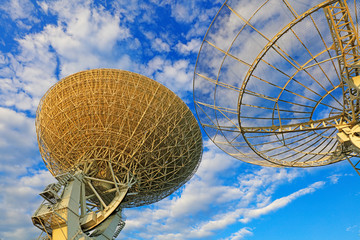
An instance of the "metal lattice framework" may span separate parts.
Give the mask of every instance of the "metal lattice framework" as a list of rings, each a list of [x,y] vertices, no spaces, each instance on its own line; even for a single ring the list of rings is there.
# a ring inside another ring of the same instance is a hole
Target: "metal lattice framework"
[[[357,122],[359,119],[359,90],[354,81],[347,80],[359,76],[359,72],[360,64],[359,59],[360,53],[358,32],[355,27],[349,10],[346,2],[338,1],[324,9],[325,11],[329,26],[334,42],[334,48],[338,55],[343,57],[338,58],[340,73],[343,80],[344,88],[344,105],[346,117],[348,122]]]
[[[343,0],[312,1],[278,0],[233,1],[227,0],[216,15],[205,36],[198,56],[194,78],[194,97],[197,114],[205,131],[215,144],[232,156],[246,162],[266,166],[281,166],[302,167],[321,166],[337,162],[358,154],[342,147],[336,136],[344,128],[351,128],[359,123],[359,68],[359,38],[358,33],[359,21],[357,0],[347,2]]]
[[[101,209],[114,199],[114,191],[122,186],[129,187],[126,197],[122,201],[122,207],[133,207],[153,203],[171,194],[189,179],[195,172],[199,164],[202,151],[202,144],[201,133],[197,122],[192,113],[183,101],[167,88],[155,81],[141,75],[126,71],[111,69],[98,69],[80,72],[64,78],[50,89],[41,100],[37,111],[36,128],[41,155],[49,171],[55,176],[71,171],[80,170],[85,174],[87,201]]]

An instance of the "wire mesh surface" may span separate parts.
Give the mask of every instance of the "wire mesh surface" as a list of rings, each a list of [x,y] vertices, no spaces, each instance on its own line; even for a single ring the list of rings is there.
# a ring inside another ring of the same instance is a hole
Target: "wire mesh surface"
[[[187,181],[194,173],[199,165],[202,149],[202,142],[200,129],[196,120],[192,113],[183,101],[167,88],[155,81],[141,75],[126,71],[110,69],[96,69],[77,73],[63,79],[48,90],[41,100],[37,111],[36,128],[41,155],[49,171],[55,176],[76,169],[81,169],[89,177],[122,183],[136,182],[130,189],[122,205],[124,207],[133,207],[155,202],[169,195]],[[106,183],[99,186],[94,186],[99,193],[106,192]]]
[[[313,1],[277,0],[233,1],[229,0],[224,3],[210,26],[202,44],[198,57],[194,78],[194,97],[197,113],[203,128],[216,145],[232,156],[246,162],[266,166],[291,166],[300,167],[319,166],[333,163],[344,159],[337,155],[338,143],[336,137],[338,125],[344,122],[343,84],[337,59],[341,57],[335,50],[332,37],[324,11],[325,7],[338,1]],[[347,1],[358,33],[358,4],[354,1]]]

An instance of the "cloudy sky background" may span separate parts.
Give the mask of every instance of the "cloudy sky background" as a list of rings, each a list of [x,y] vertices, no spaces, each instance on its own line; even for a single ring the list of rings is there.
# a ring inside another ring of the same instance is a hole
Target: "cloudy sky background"
[[[31,216],[41,202],[39,192],[54,179],[45,168],[38,150],[34,122],[38,102],[48,88],[65,76],[83,70],[94,68],[117,68],[136,72],[149,77],[163,84],[176,93],[194,110],[192,100],[192,80],[197,54],[206,31],[222,2],[201,0],[186,1],[154,0],[145,1],[75,0],[50,1],[34,0],[0,0],[0,211],[2,215],[0,223],[0,239],[36,239],[40,232],[31,224]],[[314,169],[265,168],[240,162],[218,150],[204,135],[204,149],[203,160],[197,173],[188,183],[171,196],[153,205],[125,210],[126,226],[117,239],[207,239],[238,240],[242,239],[257,240],[286,239],[290,240],[305,239],[352,240],[360,237],[360,218],[357,204],[360,199],[360,178],[347,162]]]

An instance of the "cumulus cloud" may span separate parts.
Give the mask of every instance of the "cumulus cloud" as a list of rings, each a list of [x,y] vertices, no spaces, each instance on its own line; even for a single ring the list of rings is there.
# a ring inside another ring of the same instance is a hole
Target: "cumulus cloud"
[[[192,67],[193,65],[188,60],[182,59],[173,61],[160,56],[156,56],[148,62],[146,67],[143,70],[146,75],[151,77],[155,80],[161,83],[177,94],[181,97],[184,97],[192,88],[193,69]]]
[[[38,150],[36,143],[34,119],[26,116],[26,115],[7,108],[0,107],[0,155],[0,174],[10,174],[13,176],[23,174],[27,167],[28,167],[38,160],[32,158]]]
[[[125,40],[131,36],[129,29],[121,24],[119,17],[101,9],[91,6],[89,1],[86,1],[82,4],[62,1],[50,4],[50,9],[59,16],[60,22],[55,26],[50,24],[41,35],[45,35],[49,42],[57,54],[60,62],[61,76],[65,76],[72,73],[89,68],[94,68],[106,66],[114,66],[114,59],[111,55],[118,41]],[[69,11],[64,11],[65,8]]]
[[[35,236],[40,234],[40,231],[34,227],[31,222],[31,217],[41,202],[41,198],[38,194],[43,190],[45,185],[55,181],[49,172],[44,170],[31,172],[31,175],[23,176],[17,179],[8,177],[3,177],[0,183],[0,187],[2,191],[0,198],[0,210],[4,219],[6,219],[0,226],[0,238],[17,240],[24,239],[31,239]]]
[[[6,1],[1,3],[0,9],[3,13],[7,15],[15,22],[18,27],[26,29],[30,29],[32,27],[31,24],[35,22],[39,22],[39,19],[35,17],[34,12],[35,14],[35,8],[33,3],[29,0],[9,0],[11,1]]]
[[[153,42],[152,40],[152,45],[151,45],[154,51],[155,50],[161,52],[168,52],[170,51],[170,47],[168,43],[164,42],[163,40],[159,38],[155,38]]]
[[[43,189],[45,185],[53,180],[49,172],[44,170],[28,170],[33,166],[39,164],[40,158],[36,141],[34,119],[11,109],[0,107],[0,187],[1,191],[0,198],[0,210],[5,220],[0,226],[0,239],[12,239],[17,240],[30,238],[40,233],[31,225],[31,216],[36,209],[41,200],[38,194]]]
[[[224,1],[218,0],[210,2],[202,0],[186,1],[181,1],[175,2],[168,0],[161,0],[163,1],[155,0],[150,0],[155,4],[170,9],[171,15],[177,22],[183,25],[190,24],[190,28],[185,35],[186,39],[190,40],[194,37],[203,37],[205,33],[208,28],[211,21],[220,7],[223,2]]]
[[[185,44],[180,42],[175,46],[176,50],[182,54],[187,55],[191,53],[196,53],[198,52],[200,48],[201,42],[199,39],[192,39]]]
[[[118,51],[121,57],[114,56],[113,51],[116,47],[119,41],[125,40],[131,37],[129,29],[121,23],[119,17],[108,12],[102,8],[92,6],[89,1],[62,1],[42,2],[41,5],[43,10],[56,15],[59,19],[57,24],[48,24],[44,26],[43,30],[29,34],[22,38],[17,39],[18,44],[19,54],[6,54],[2,56],[1,61],[2,67],[0,75],[4,80],[0,83],[1,89],[0,104],[9,107],[14,107],[19,110],[25,111],[29,110],[34,112],[40,98],[50,86],[54,84],[58,79],[79,71],[91,68],[109,67],[130,69],[136,66],[121,47]],[[136,38],[132,43],[135,48],[139,46]]]
[[[204,1],[202,0],[194,0],[196,1],[178,2],[174,3],[176,4],[171,4],[172,15],[177,21],[182,22],[188,23],[194,21],[194,19],[199,18],[200,21],[204,21],[209,18],[212,18],[215,14],[216,9],[218,9],[218,6],[214,7],[213,9],[209,9],[200,7]],[[214,1],[214,4],[222,2],[221,0],[217,0],[219,1]]]

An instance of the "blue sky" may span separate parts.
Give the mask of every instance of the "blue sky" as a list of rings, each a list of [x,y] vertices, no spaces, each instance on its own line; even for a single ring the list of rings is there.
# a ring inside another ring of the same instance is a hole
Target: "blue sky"
[[[222,1],[193,0],[189,1],[151,0],[147,1],[73,0],[52,1],[34,0],[0,0],[0,101],[0,210],[3,219],[0,223],[0,239],[36,239],[40,232],[31,224],[31,216],[41,202],[39,193],[46,185],[54,180],[45,168],[38,151],[34,121],[38,102],[48,88],[65,76],[82,70],[96,68],[117,68],[136,72],[149,77],[163,84],[180,96],[195,113],[192,96],[192,82],[196,59],[203,38],[214,16],[222,5]],[[202,162],[195,176],[186,184],[171,196],[155,204],[138,208],[125,209],[126,226],[117,239],[180,239],[263,240],[282,239],[293,240],[304,239],[351,240],[360,238],[360,221],[358,205],[360,198],[360,178],[347,161],[327,166],[309,169],[281,168],[267,168],[244,163],[227,155],[220,150],[204,135],[204,150]]]

